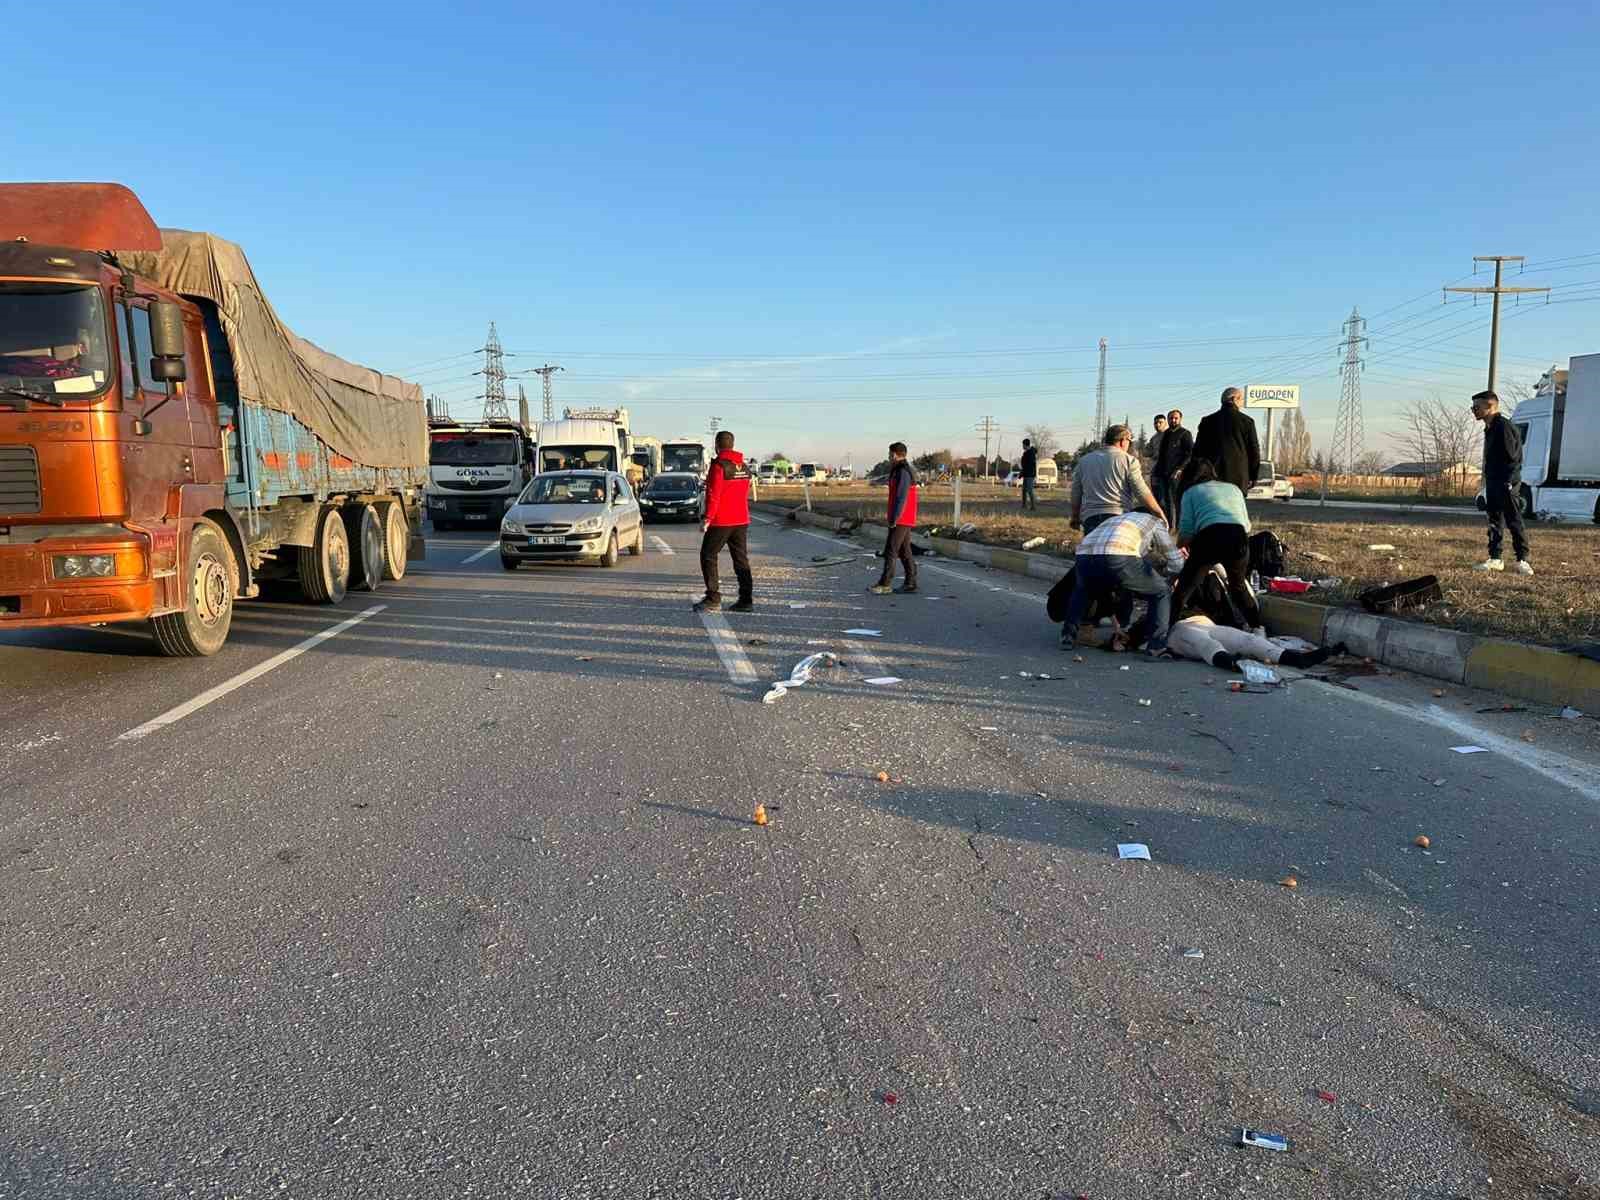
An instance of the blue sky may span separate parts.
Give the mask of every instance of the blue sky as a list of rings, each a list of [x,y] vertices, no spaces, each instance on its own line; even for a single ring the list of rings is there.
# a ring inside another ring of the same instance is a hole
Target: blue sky
[[[1108,409],[1141,420],[1175,403],[1197,420],[1226,383],[1299,381],[1315,438],[1330,435],[1338,393],[1334,343],[1353,304],[1372,318],[1364,395],[1369,447],[1404,458],[1389,436],[1407,403],[1430,390],[1463,398],[1482,383],[1489,308],[1441,307],[1438,287],[1470,274],[1472,254],[1523,253],[1558,303],[1507,310],[1501,378],[1531,379],[1554,359],[1600,350],[1600,115],[1589,70],[1600,51],[1600,15],[1589,5],[1120,6],[1014,5],[534,5],[496,2],[447,6],[394,3],[209,7],[203,21],[158,19],[136,6],[89,3],[74,10],[90,38],[64,45],[55,16],[35,4],[10,15],[13,46],[48,46],[86,74],[9,90],[0,137],[12,179],[116,179],[136,189],[160,224],[208,229],[241,242],[284,320],[333,352],[417,379],[463,416],[477,411],[476,349],[495,319],[515,369],[556,361],[558,403],[627,403],[637,431],[677,437],[719,416],[749,450],[868,464],[891,438],[973,454],[977,418],[992,413],[1013,447],[1024,424],[1046,423],[1072,444],[1090,433],[1097,338],[1111,342]]]

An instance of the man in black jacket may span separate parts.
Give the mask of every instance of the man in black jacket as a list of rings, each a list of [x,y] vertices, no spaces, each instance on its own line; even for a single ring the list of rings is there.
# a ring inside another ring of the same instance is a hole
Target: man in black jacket
[[[1531,576],[1534,572],[1528,560],[1529,548],[1525,535],[1521,507],[1521,470],[1523,447],[1517,428],[1499,412],[1499,398],[1495,392],[1486,390],[1473,395],[1471,403],[1473,417],[1484,423],[1483,478],[1488,524],[1488,558],[1474,568],[1480,571],[1503,571],[1502,546],[1502,523],[1509,528],[1517,561],[1515,568],[1519,574]]]
[[[1175,532],[1178,526],[1181,508],[1180,485],[1184,469],[1193,453],[1194,437],[1182,424],[1183,415],[1180,409],[1172,409],[1166,416],[1166,431],[1160,438],[1152,471],[1152,488],[1169,520],[1169,528]]]
[[[1211,462],[1219,480],[1236,484],[1246,495],[1256,480],[1262,460],[1254,420],[1242,412],[1244,394],[1241,388],[1229,387],[1223,391],[1220,409],[1202,419],[1194,440],[1193,456]]]
[[[1022,505],[1025,509],[1030,507],[1037,511],[1036,483],[1038,450],[1031,443],[1030,439],[1024,438],[1022,443],[1023,449],[1019,466],[1020,476]]]

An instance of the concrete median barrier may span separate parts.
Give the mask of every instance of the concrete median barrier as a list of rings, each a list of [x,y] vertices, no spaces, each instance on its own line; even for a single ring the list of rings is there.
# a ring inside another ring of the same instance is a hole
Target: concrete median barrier
[[[1471,686],[1495,690],[1554,705],[1570,705],[1588,713],[1600,712],[1600,663],[1560,651],[1491,639],[1480,639],[1467,655],[1464,681]]]

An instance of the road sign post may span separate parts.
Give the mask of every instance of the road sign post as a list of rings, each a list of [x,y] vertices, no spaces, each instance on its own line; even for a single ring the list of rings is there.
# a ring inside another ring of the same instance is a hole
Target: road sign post
[[[1268,461],[1275,461],[1272,436],[1273,432],[1273,413],[1279,409],[1296,409],[1300,408],[1299,385],[1246,385],[1244,407],[1265,410],[1267,416],[1265,451],[1264,458]]]

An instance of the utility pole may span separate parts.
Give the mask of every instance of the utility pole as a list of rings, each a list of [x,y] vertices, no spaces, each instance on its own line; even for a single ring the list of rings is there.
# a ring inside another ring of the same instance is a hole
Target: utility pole
[[[1487,390],[1493,391],[1496,385],[1498,346],[1500,322],[1500,298],[1502,294],[1549,293],[1549,287],[1502,287],[1502,269],[1506,262],[1523,263],[1524,256],[1491,255],[1487,256],[1474,256],[1474,274],[1479,262],[1494,262],[1494,285],[1490,287],[1445,287],[1443,292],[1451,292],[1475,294],[1492,294],[1493,300]]]
[[[1096,404],[1095,423],[1092,431],[1092,439],[1097,442],[1101,440],[1107,427],[1106,402],[1106,373],[1108,342],[1103,336],[1099,341],[1099,363],[1096,390]]]
[[[1342,386],[1333,439],[1324,460],[1322,499],[1326,503],[1329,474],[1341,455],[1346,466],[1351,469],[1364,452],[1364,422],[1360,386],[1360,375],[1362,367],[1361,349],[1367,342],[1364,332],[1366,323],[1355,307],[1343,326],[1345,338],[1341,345],[1343,356],[1340,366]]]
[[[486,345],[481,349],[485,356],[484,369],[478,373],[485,377],[485,388],[481,418],[485,421],[497,420],[510,421],[505,388],[504,352],[495,325],[491,320]]]
[[[981,477],[987,479],[989,475],[989,448],[991,436],[996,432],[998,427],[993,415],[981,418],[976,427],[976,431],[982,434],[984,438],[984,456],[982,464]]]
[[[560,366],[546,363],[543,367],[531,369],[530,373],[537,374],[542,377],[543,387],[543,421],[554,421],[554,414],[552,376],[554,372],[565,370]]]
[[[721,418],[717,416],[713,416],[709,419],[708,428],[708,434],[714,439],[719,430]]]

